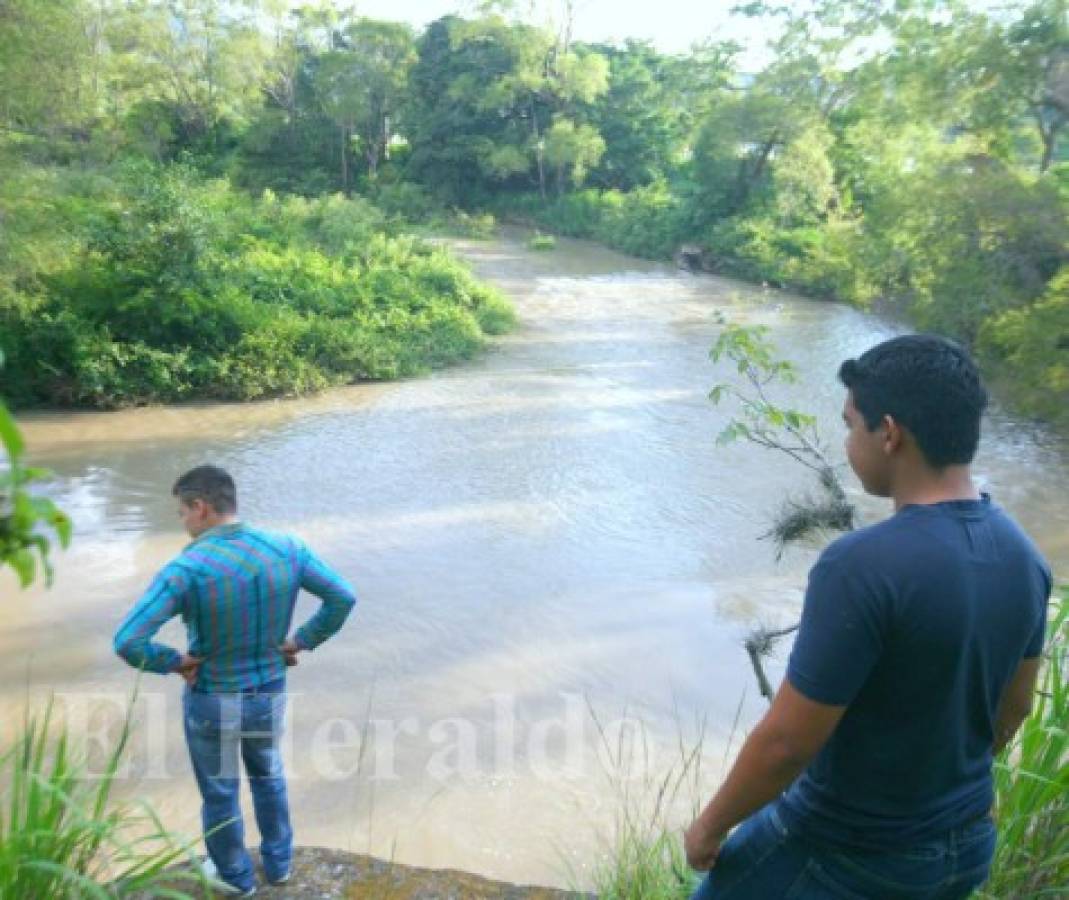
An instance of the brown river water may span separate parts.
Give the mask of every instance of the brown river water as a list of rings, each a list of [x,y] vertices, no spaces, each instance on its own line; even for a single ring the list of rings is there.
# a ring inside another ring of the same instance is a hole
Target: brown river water
[[[222,464],[236,475],[246,520],[299,534],[354,582],[362,601],[342,632],[291,672],[292,706],[287,750],[297,843],[355,850],[419,865],[462,868],[509,880],[585,886],[626,807],[648,814],[667,775],[682,772],[681,757],[700,740],[696,762],[666,792],[664,822],[678,827],[721,778],[725,759],[763,710],[741,642],[751,625],[791,622],[816,548],[790,550],[780,562],[761,536],[785,492],[806,490],[807,474],[786,460],[746,445],[715,445],[729,412],[706,400],[711,385],[731,374],[707,358],[723,319],[764,325],[803,375],[785,399],[820,416],[829,445],[841,457],[839,362],[894,332],[893,326],[855,310],[621,256],[589,243],[562,241],[553,252],[533,253],[517,237],[457,244],[479,272],[512,295],[520,325],[477,361],[427,378],[339,389],[310,399],[97,413],[32,413],[21,418],[34,463],[56,473],[48,489],[76,520],[75,544],[57,558],[55,586],[20,593],[9,576],[0,577],[0,736],[6,740],[25,705],[55,691],[72,724],[96,747],[113,731],[137,677],[110,652],[112,630],[154,572],[184,545],[168,488],[180,471],[206,460]],[[1062,575],[1069,573],[1069,452],[1063,439],[994,408],[976,470],[985,488],[1024,523]],[[200,812],[181,734],[178,678],[144,677],[134,712],[136,726],[120,793],[149,800],[173,829],[195,835]],[[867,522],[887,514],[885,504],[865,497],[845,474]],[[180,625],[172,622],[161,637],[183,646]],[[786,645],[769,664],[773,679],[781,676]],[[304,597],[298,618],[315,607]]]

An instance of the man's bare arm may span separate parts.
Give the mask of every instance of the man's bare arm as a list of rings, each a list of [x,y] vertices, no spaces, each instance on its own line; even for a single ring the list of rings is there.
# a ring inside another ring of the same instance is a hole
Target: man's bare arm
[[[1005,689],[1000,701],[995,725],[994,742],[994,751],[997,756],[1011,741],[1021,725],[1031,712],[1036,682],[1041,661],[1040,657],[1024,658]]]
[[[707,869],[714,863],[721,842],[731,828],[781,794],[801,772],[831,736],[846,710],[846,706],[831,706],[810,700],[785,680],[778,692],[771,708],[747,739],[730,773],[718,792],[688,829],[685,842],[689,861],[694,868]]]

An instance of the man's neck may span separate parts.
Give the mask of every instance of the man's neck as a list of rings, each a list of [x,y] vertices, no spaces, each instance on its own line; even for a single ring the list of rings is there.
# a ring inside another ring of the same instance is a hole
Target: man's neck
[[[195,536],[198,538],[210,531],[223,527],[235,525],[240,521],[238,515],[228,515],[224,516],[214,516],[205,523],[206,527]]]
[[[896,512],[907,505],[929,505],[942,502],[961,500],[976,500],[980,498],[980,493],[972,479],[969,466],[952,466],[942,470],[917,470],[901,475],[893,486],[891,494]]]

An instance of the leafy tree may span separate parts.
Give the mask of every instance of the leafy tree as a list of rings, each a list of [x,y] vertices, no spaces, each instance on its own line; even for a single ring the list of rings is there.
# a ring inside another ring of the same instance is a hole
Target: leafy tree
[[[622,48],[598,46],[594,49],[609,61],[608,91],[588,107],[589,124],[599,132],[606,149],[590,175],[590,181],[601,187],[629,190],[667,176],[678,163],[686,135],[686,114],[673,60],[660,54],[648,43],[628,40]]]
[[[546,191],[547,133],[556,117],[573,121],[579,111],[606,91],[609,66],[604,57],[583,47],[570,47],[549,30],[493,15],[471,21],[449,16],[431,25],[420,43],[420,59],[413,73],[413,102],[408,135],[412,145],[412,170],[424,180],[432,170],[439,176],[428,180],[432,183],[455,183],[454,195],[464,194],[463,181],[469,181],[486,191],[517,178],[533,176],[544,198]],[[575,149],[575,140],[565,140],[566,125],[561,127],[556,140],[557,161]],[[589,131],[582,131],[583,161],[586,166],[596,145]]]
[[[417,42],[418,59],[411,72],[409,104],[406,115],[406,134],[412,149],[408,170],[413,177],[456,202],[471,196],[473,190],[487,190],[493,183],[521,169],[518,155],[495,159],[494,149],[520,147],[530,131],[491,105],[481,101],[484,84],[514,71],[514,47],[492,40],[466,40],[462,32],[464,21],[452,15],[431,23]]]
[[[1024,10],[1019,19],[997,31],[994,40],[978,48],[977,54],[986,54],[986,67],[995,69],[996,84],[986,94],[983,112],[990,116],[1012,116],[1020,110],[1032,121],[1042,146],[1038,166],[1040,172],[1046,172],[1058,156],[1059,141],[1069,120],[1069,8],[1064,0],[1040,0]]]
[[[219,0],[132,0],[116,8],[107,34],[114,58],[112,94],[125,104],[124,112],[144,118],[151,109],[164,121],[163,129],[173,129],[178,147],[197,147],[206,139],[210,150],[219,151],[222,127],[227,123],[243,123],[258,108],[269,44],[258,20],[258,4],[252,0],[230,3]]]
[[[837,205],[838,194],[833,166],[829,154],[834,139],[828,128],[819,123],[815,123],[796,137],[773,163],[773,181],[776,209],[781,222],[787,226],[809,225],[823,222],[831,209]]]
[[[409,69],[415,61],[414,38],[410,28],[402,24],[361,19],[347,25],[336,37],[332,48],[317,59],[314,79],[315,89],[323,108],[339,129],[342,189],[346,191],[350,189],[349,154],[354,140],[359,144],[371,179],[375,177],[380,160],[388,156],[393,124],[405,93]]]
[[[605,142],[595,128],[586,124],[577,125],[568,119],[557,119],[546,133],[544,139],[544,160],[556,169],[558,193],[563,194],[567,183],[581,185],[589,169],[597,163],[605,149]]]
[[[307,194],[314,194],[338,187],[342,148],[348,156],[351,147],[338,148],[337,126],[323,108],[316,81],[319,57],[330,50],[347,13],[336,7],[302,7],[292,10],[281,0],[271,0],[269,27],[271,49],[266,58],[263,75],[263,105],[253,116],[242,134],[237,161],[230,174],[238,184],[255,189],[263,188]]]
[[[95,101],[87,96],[88,63],[92,48],[86,34],[90,16],[87,4],[78,0],[5,0],[0,5],[0,126],[21,128],[30,131],[54,134],[61,130],[77,127],[93,118]]]
[[[1035,304],[1002,313],[985,321],[980,338],[981,349],[1003,379],[1013,375],[1013,390],[1017,400],[1031,413],[1063,421],[1069,408],[1069,267],[1065,267],[1051,282],[1043,296]]]
[[[709,203],[709,215],[730,216],[742,211],[758,190],[767,184],[770,174],[769,164],[775,154],[807,126],[808,118],[793,97],[759,86],[740,95],[725,95],[701,125],[694,151],[694,167],[696,176]]]

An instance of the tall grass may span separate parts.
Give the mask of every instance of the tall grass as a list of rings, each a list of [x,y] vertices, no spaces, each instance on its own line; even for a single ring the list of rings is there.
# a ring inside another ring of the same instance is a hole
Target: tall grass
[[[185,880],[205,888],[208,883],[199,874],[164,874],[164,870],[189,855],[189,848],[172,839],[148,805],[125,806],[112,804],[112,793],[130,735],[129,715],[98,776],[90,772],[88,760],[63,725],[56,722],[51,701],[42,714],[26,716],[13,742],[0,756],[0,898],[35,900],[109,900],[147,892],[154,897],[187,900],[190,895],[172,886]],[[171,886],[162,885],[164,876]]]
[[[599,900],[687,900],[699,884],[699,876],[688,867],[683,849],[680,812],[683,808],[689,817],[696,815],[703,801],[702,749],[706,730],[704,721],[697,723],[697,736],[690,742],[684,737],[685,731],[677,713],[676,759],[668,769],[655,775],[650,774],[649,757],[637,758],[639,745],[644,755],[648,749],[644,733],[642,742],[611,741],[595,713],[591,711],[602,749],[600,757],[608,762],[605,771],[617,800],[617,814],[610,834],[606,836],[606,852],[592,872],[591,883]],[[742,710],[741,700],[728,741],[724,764],[728,762]]]
[[[997,760],[994,769],[996,798],[995,815],[999,836],[991,876],[980,896],[1000,900],[1012,898],[1065,897],[1069,894],[1069,589],[1064,590],[1050,627],[1050,640],[1033,710],[1013,742]]]

